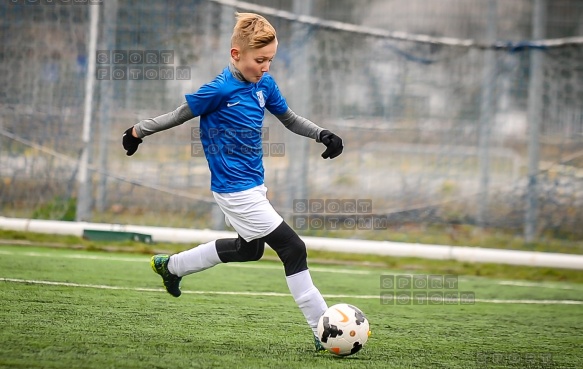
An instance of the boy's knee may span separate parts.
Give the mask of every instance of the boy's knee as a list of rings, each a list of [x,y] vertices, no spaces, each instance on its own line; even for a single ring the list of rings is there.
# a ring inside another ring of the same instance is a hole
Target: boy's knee
[[[217,252],[221,261],[225,263],[232,262],[241,262],[256,261],[260,260],[264,253],[264,241],[260,239],[253,240],[249,242],[246,241],[240,237],[233,239],[220,239],[216,241]]]
[[[284,265],[286,276],[292,275],[307,269],[307,250],[304,241],[283,221],[280,226],[265,238],[265,240],[278,255]]]
[[[260,240],[254,240],[249,242],[247,247],[242,247],[239,252],[245,257],[245,261],[257,261],[261,259],[264,253],[264,241]]]
[[[292,243],[290,245],[290,252],[291,256],[295,259],[306,259],[307,257],[307,251],[306,246],[304,241],[299,238],[299,236],[296,236]]]
[[[278,254],[284,265],[286,275],[289,276],[298,273],[307,269],[307,251],[305,243],[297,236],[288,241],[288,243],[281,250]]]

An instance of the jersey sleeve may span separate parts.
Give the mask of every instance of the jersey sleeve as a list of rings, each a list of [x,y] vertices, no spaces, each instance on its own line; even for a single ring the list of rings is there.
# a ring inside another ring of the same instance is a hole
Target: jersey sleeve
[[[288,106],[286,100],[281,93],[278,86],[270,75],[270,92],[267,99],[266,103],[266,107],[268,111],[274,115],[279,115],[283,114],[288,110]]]
[[[211,113],[219,108],[223,99],[223,93],[220,81],[216,80],[208,83],[199,88],[199,90],[193,93],[185,95],[186,101],[192,113],[195,117]]]

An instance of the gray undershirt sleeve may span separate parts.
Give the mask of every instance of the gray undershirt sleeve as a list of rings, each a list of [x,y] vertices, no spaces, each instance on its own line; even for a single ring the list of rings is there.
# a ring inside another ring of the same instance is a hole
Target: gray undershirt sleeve
[[[151,134],[171,128],[180,125],[195,117],[185,101],[183,104],[173,111],[154,118],[144,119],[135,125],[136,132],[139,138],[142,138]]]
[[[275,115],[282,123],[285,127],[296,134],[315,139],[318,143],[319,141],[320,134],[324,129],[307,119],[298,115],[289,108],[284,114]]]

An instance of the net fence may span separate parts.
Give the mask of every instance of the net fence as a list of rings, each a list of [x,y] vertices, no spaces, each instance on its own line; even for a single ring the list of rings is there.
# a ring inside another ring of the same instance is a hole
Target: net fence
[[[96,62],[94,97],[91,103],[90,180],[90,221],[223,229],[224,223],[209,190],[210,176],[205,158],[196,150],[198,118],[181,126],[146,138],[137,153],[129,159],[121,147],[121,132],[140,120],[171,111],[184,101],[184,96],[214,78],[227,64],[235,10],[264,13],[278,31],[279,49],[271,71],[293,110],[343,137],[346,151],[334,161],[321,159],[322,145],[289,133],[273,116],[265,115],[264,160],[270,202],[288,220],[302,213],[297,204],[341,201],[348,204],[361,200],[371,204],[366,213],[379,215],[389,225],[426,224],[467,224],[504,229],[522,234],[530,194],[528,170],[532,74],[538,73],[543,84],[534,110],[539,121],[537,187],[537,233],[582,237],[583,210],[583,46],[576,18],[557,35],[550,16],[547,34],[556,38],[529,42],[532,9],[527,2],[499,5],[496,21],[499,33],[515,41],[489,42],[483,38],[485,2],[466,0],[448,1],[434,10],[439,16],[417,20],[418,29],[394,8],[396,2],[366,1],[363,7],[349,1],[261,1],[254,4],[228,0],[130,1],[103,0],[96,3],[3,1],[0,21],[0,211],[3,216],[75,220],[81,154],[86,75],[91,57]],[[90,7],[99,8],[98,46],[95,56],[88,51]],[[581,4],[559,0],[548,7],[549,15],[582,12]],[[350,217],[351,209],[316,209],[315,214],[330,212]],[[522,21],[512,22],[504,6],[516,7]],[[403,32],[387,31],[379,25],[391,23],[402,25]],[[532,53],[541,55],[541,69],[532,71]],[[448,13],[447,2],[464,6]],[[463,8],[475,16],[464,19]],[[461,27],[468,18],[477,23]]]

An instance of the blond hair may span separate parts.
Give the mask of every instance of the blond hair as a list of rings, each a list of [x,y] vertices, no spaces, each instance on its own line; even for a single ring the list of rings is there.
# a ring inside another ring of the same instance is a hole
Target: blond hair
[[[236,13],[237,22],[233,30],[231,41],[232,46],[238,46],[245,49],[256,49],[261,48],[269,44],[276,39],[276,33],[275,29],[263,16],[253,13]]]

